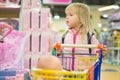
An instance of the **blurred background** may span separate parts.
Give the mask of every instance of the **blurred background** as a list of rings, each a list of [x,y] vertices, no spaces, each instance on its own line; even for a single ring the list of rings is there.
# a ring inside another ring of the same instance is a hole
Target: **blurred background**
[[[36,21],[26,22],[32,19],[30,18],[33,16],[29,16],[29,18],[26,16],[24,14],[32,10],[37,10],[35,11],[39,13],[38,14],[39,19],[38,24],[44,26],[41,24],[48,24],[48,22],[44,20],[43,23],[40,21],[41,17],[46,19],[45,15],[40,15],[42,14],[42,9],[46,8],[49,12],[47,12],[48,15],[50,11],[51,12],[52,30],[61,34],[67,29],[67,26],[65,22],[65,9],[68,4],[76,2],[79,2],[87,4],[90,8],[91,14],[91,19],[92,25],[96,31],[97,35],[97,40],[98,38],[99,42],[104,44],[108,46],[108,52],[107,56],[103,59],[103,63],[101,73],[101,80],[120,80],[120,40],[120,0],[31,0],[31,3],[30,0],[0,0],[0,21],[3,21],[13,26],[15,30],[32,31],[34,32],[34,30],[39,30],[40,26],[39,25],[37,29],[35,26],[32,30],[32,25],[36,26]],[[24,26],[31,26],[29,27],[25,27],[24,29]],[[29,23],[31,25],[25,25]],[[44,11],[43,12],[43,13],[47,14]],[[30,5],[32,5],[32,9],[31,7]],[[32,13],[28,14],[31,15]],[[38,47],[40,44],[39,42],[39,44]],[[31,51],[31,46],[30,49]],[[40,52],[40,47],[39,50]],[[37,11],[39,10],[39,12]],[[48,28],[48,25],[47,26]]]

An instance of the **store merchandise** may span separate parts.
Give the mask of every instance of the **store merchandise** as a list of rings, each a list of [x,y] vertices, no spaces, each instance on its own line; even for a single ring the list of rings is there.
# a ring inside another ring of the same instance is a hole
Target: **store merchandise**
[[[23,60],[24,60],[22,56],[24,55],[24,46],[26,38],[25,34],[21,32],[15,31],[13,30],[9,35],[4,38],[3,43],[0,44],[0,48],[1,54],[3,54],[5,55],[1,57],[3,57],[0,61],[0,70],[9,69],[23,69],[24,67]]]
[[[0,80],[31,80],[30,73],[30,71],[28,70],[0,70]]]
[[[113,41],[112,42],[115,48],[116,47],[120,47],[119,43],[120,45],[120,40],[119,35],[120,37],[119,33],[120,35],[120,12],[118,12],[120,11],[116,12],[110,15],[109,18],[110,27],[109,28],[111,29],[109,29],[111,33],[111,35],[110,35]]]

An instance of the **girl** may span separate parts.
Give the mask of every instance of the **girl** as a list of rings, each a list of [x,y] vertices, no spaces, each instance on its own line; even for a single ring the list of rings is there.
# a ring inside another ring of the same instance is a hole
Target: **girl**
[[[90,19],[90,12],[88,6],[84,4],[80,3],[73,3],[71,4],[70,5],[66,7],[65,11],[66,15],[66,23],[68,26],[68,30],[65,36],[64,43],[67,44],[88,44],[87,34],[89,33],[91,37],[91,44],[99,44],[98,40],[96,39],[95,35],[92,34],[95,33],[94,29],[91,24]],[[90,50],[86,49],[81,48],[83,49],[71,48],[73,49],[68,48],[64,48],[64,51],[71,51],[69,52],[73,51],[77,52],[80,51],[78,52],[83,52],[85,53],[89,51]],[[107,52],[107,48],[108,47],[104,46],[103,51],[103,56],[105,56]],[[96,52],[96,50],[92,50],[92,53]]]
[[[87,35],[88,37],[88,33],[91,38],[91,44],[99,44],[98,40],[96,39],[95,35],[92,34],[95,33],[94,29],[91,24],[90,19],[90,12],[88,6],[84,4],[80,3],[73,3],[69,5],[68,5],[65,10],[66,16],[66,23],[68,27],[68,30],[67,31],[62,38],[64,37],[64,39],[62,39],[62,43],[64,42],[66,44],[88,44],[88,38]],[[85,53],[89,53],[89,49],[85,48],[65,48],[64,47],[63,52],[70,52],[74,53],[75,52]],[[103,54],[101,55],[105,56],[107,52],[107,48],[105,45],[103,49]],[[91,49],[91,53],[97,53],[95,52],[99,50],[97,49]],[[67,56],[71,56],[68,54],[64,55]]]

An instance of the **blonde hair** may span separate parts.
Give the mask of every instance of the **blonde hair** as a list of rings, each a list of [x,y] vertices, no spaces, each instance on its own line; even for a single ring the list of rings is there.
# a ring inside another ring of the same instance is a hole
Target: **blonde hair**
[[[82,27],[80,27],[80,32],[81,30],[82,35],[85,35],[89,32],[91,35],[94,31],[94,30],[91,24],[90,17],[90,12],[89,8],[86,4],[80,3],[74,3],[70,4],[70,5],[66,7],[65,12],[68,10],[72,9],[72,11],[74,11],[79,18],[82,19],[83,23],[82,22]]]

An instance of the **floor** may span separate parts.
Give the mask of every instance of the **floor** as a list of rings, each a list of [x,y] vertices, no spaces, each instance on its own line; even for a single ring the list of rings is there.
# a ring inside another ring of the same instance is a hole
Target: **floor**
[[[114,66],[109,64],[103,63],[101,67],[101,80],[120,80],[120,66]]]

